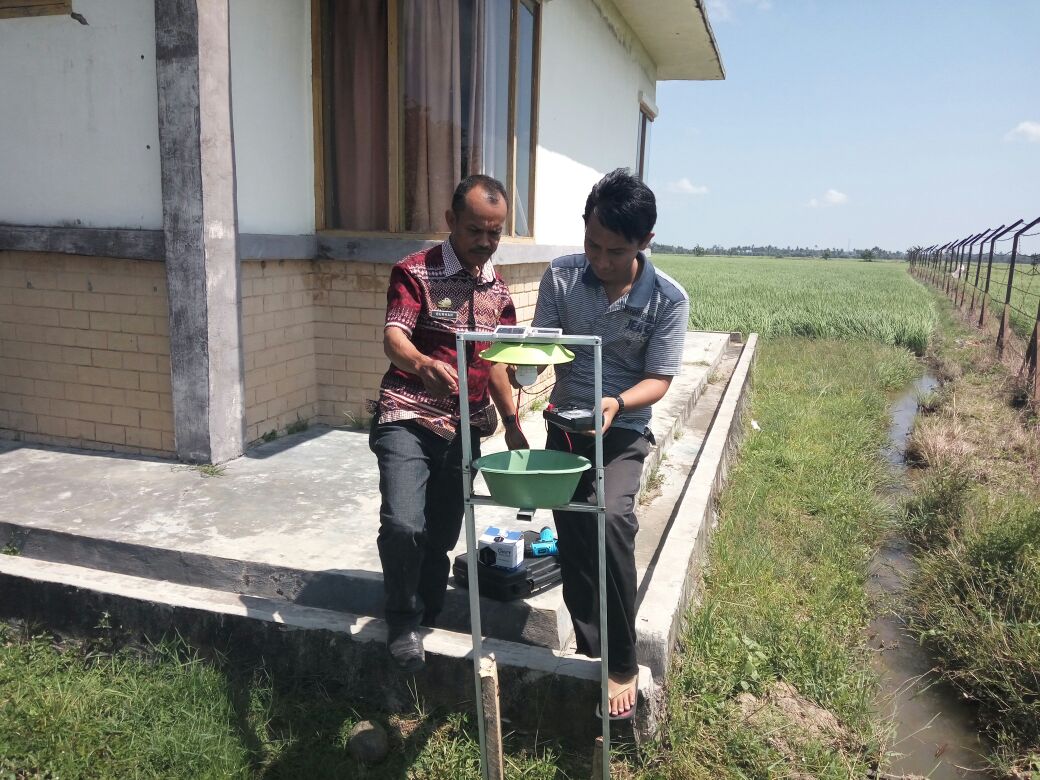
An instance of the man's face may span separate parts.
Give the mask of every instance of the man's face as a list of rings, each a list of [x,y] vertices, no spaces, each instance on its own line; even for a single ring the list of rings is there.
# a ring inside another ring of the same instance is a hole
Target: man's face
[[[459,215],[449,209],[446,213],[446,219],[449,225],[451,242],[460,262],[472,273],[478,272],[497,249],[507,214],[507,205],[505,199],[500,196],[496,203],[488,202],[486,191],[477,185],[466,196],[465,207]]]
[[[630,241],[622,235],[614,232],[603,226],[593,209],[586,223],[584,246],[586,256],[595,274],[603,284],[628,284],[633,280],[637,269],[636,260],[637,253],[646,248],[653,237],[653,233],[648,234],[642,241]]]

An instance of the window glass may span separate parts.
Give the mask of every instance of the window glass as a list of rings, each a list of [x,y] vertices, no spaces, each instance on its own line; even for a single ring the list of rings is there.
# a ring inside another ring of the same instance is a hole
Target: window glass
[[[536,6],[529,0],[327,0],[323,5],[324,44],[323,48],[326,209],[328,227],[356,230],[403,230],[409,232],[444,232],[444,215],[458,180],[475,173],[486,174],[513,188],[517,235],[530,235],[531,143],[533,137]],[[516,62],[511,69],[511,30],[517,25]],[[511,128],[510,97],[515,98],[516,127]],[[395,41],[396,63],[388,66],[391,40]],[[509,170],[510,150],[515,142],[514,173]],[[518,83],[509,83],[514,72]]]
[[[519,31],[518,44],[516,136],[516,167],[514,191],[512,200],[515,213],[515,234],[521,236],[531,236],[531,204],[532,198],[531,161],[533,122],[533,107],[535,36],[535,11],[522,1],[519,5]]]

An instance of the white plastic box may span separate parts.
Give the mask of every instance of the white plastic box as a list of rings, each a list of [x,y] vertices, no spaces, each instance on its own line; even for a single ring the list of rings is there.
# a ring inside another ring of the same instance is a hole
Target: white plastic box
[[[514,569],[522,563],[524,556],[524,543],[522,531],[503,531],[496,527],[488,527],[478,539],[478,553],[485,548],[489,548],[495,552],[494,566],[505,569]],[[480,556],[480,560],[485,560],[484,556]]]

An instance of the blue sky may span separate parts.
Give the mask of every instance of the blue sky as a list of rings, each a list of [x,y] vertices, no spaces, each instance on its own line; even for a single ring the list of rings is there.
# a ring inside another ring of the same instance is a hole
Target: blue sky
[[[709,14],[728,77],[721,82],[661,82],[656,93],[660,114],[652,129],[649,181],[659,201],[657,241],[693,246],[760,244],[903,249],[914,244],[943,242],[1023,217],[1028,222],[1040,213],[1040,0],[708,0]]]

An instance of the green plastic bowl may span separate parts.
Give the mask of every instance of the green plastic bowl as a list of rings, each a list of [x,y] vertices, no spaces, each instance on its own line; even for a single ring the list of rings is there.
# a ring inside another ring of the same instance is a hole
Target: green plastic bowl
[[[569,503],[580,479],[582,473],[591,467],[590,460],[575,454],[550,450],[519,449],[490,454],[475,461],[474,465],[483,474],[492,498],[500,504],[524,509],[551,508]]]

